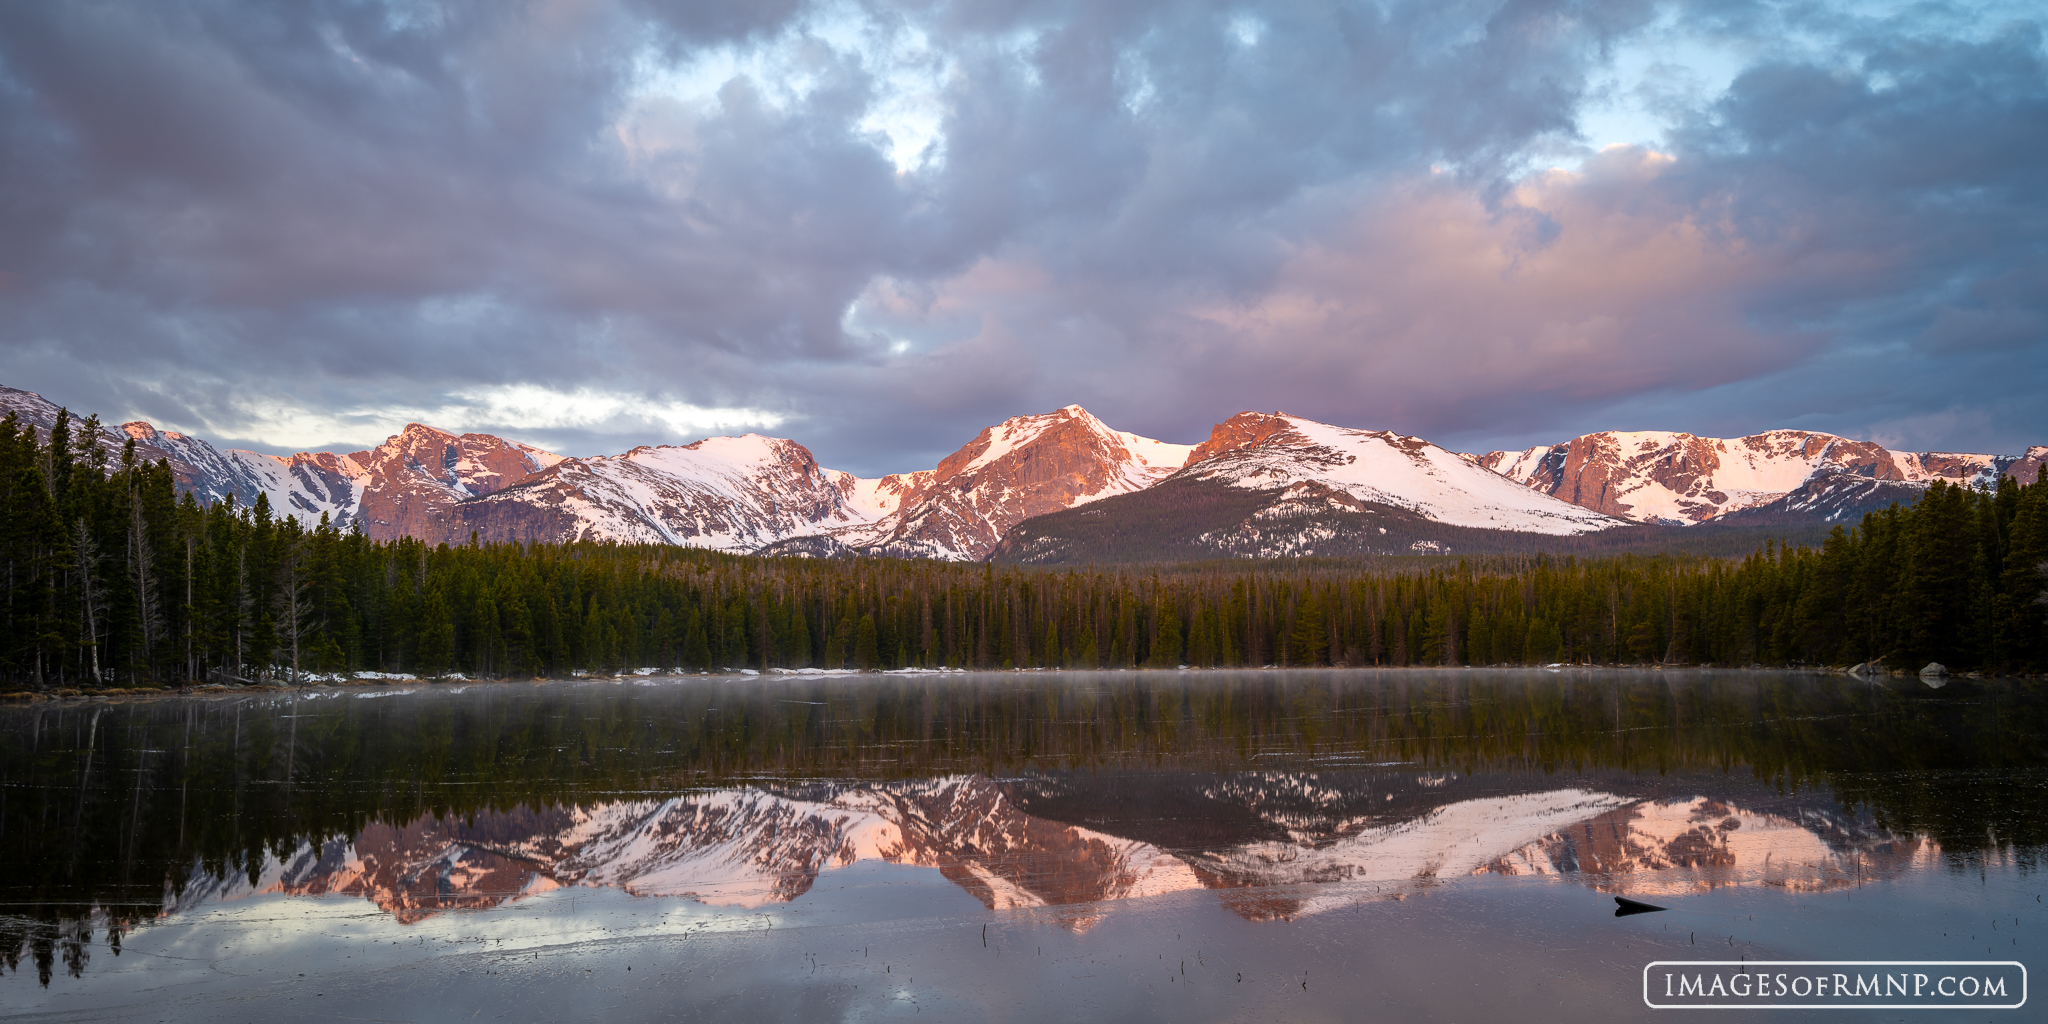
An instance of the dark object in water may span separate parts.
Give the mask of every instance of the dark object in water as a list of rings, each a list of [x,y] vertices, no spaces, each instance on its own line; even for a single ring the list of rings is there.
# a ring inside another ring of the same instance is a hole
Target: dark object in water
[[[1632,900],[1618,896],[1614,898],[1617,905],[1614,916],[1623,917],[1646,913],[1662,911],[1669,909],[1663,907]]]

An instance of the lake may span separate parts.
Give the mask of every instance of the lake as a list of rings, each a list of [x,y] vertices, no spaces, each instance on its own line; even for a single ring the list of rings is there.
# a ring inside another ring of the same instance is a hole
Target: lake
[[[2048,908],[2039,860],[2048,836],[2048,685],[2038,680],[1866,680],[1782,671],[1469,670],[750,675],[394,687],[38,703],[0,708],[0,1014],[50,1020],[1342,1020],[1543,1021],[1642,1017],[1651,962],[2037,961]],[[1769,1019],[1898,1019],[1899,1011],[1750,1009]],[[1910,1020],[2018,1019],[2024,1010],[1915,1011]],[[1665,909],[1617,917],[1617,896]]]

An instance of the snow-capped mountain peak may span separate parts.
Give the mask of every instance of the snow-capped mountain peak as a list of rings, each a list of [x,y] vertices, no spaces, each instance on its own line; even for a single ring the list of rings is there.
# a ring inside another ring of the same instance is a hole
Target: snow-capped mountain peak
[[[856,549],[950,558],[980,558],[995,548],[1008,528],[1025,519],[1149,487],[1175,472],[1194,449],[1114,429],[1076,404],[1049,413],[1013,417],[986,429],[930,471],[884,478],[871,486],[855,480],[848,489],[860,507],[876,518],[872,523],[834,532],[840,541]]]
[[[973,441],[941,462],[935,474],[942,479],[953,479],[964,473],[974,473],[1002,462],[1014,452],[1029,451],[1040,442],[1066,447],[1084,438],[1093,441],[1127,479],[1155,482],[1184,465],[1195,447],[1163,442],[1114,429],[1079,405],[1070,405],[1048,414],[1016,416],[983,430]]]
[[[1219,424],[1177,478],[1223,482],[1238,488],[1266,491],[1307,483],[1343,492],[1360,501],[1395,507],[1447,525],[1561,535],[1585,533],[1618,525],[1614,517],[1530,491],[1451,451],[1413,436],[1341,427],[1287,414],[1246,412]]]

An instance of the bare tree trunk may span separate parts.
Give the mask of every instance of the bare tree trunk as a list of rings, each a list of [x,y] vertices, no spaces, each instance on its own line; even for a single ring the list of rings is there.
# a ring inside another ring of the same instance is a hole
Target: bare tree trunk
[[[282,585],[277,595],[277,601],[284,620],[282,627],[290,646],[291,666],[291,683],[295,688],[299,683],[301,642],[305,627],[305,621],[310,611],[306,591],[309,585],[304,572],[305,554],[303,541],[294,543],[283,559],[283,574]]]
[[[73,540],[75,561],[78,573],[82,622],[86,640],[90,653],[90,668],[95,685],[104,685],[98,655],[98,626],[104,600],[94,576],[98,556],[96,544],[84,519],[76,520]]]
[[[251,604],[248,594],[246,549],[239,549],[237,553],[236,580],[237,613],[234,628],[234,664],[237,673],[246,674],[246,667],[244,663],[246,622]]]
[[[144,663],[153,665],[153,647],[161,616],[156,590],[156,577],[153,569],[154,553],[149,541],[138,496],[131,491],[131,516],[129,554],[137,588],[138,612]]]
[[[187,590],[185,606],[185,652],[188,682],[197,681],[198,676],[194,654],[194,624],[196,617],[196,609],[193,603],[193,575],[192,568],[195,539],[188,535],[186,541],[185,576],[187,583]]]

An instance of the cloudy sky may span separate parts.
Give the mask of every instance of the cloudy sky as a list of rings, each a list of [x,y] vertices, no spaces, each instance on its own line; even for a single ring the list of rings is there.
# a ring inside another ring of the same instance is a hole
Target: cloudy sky
[[[578,0],[288,4],[70,0],[0,5],[0,381],[72,406],[271,452],[370,445],[410,419],[588,454],[752,429],[803,440],[826,464],[868,473],[926,467],[994,420],[1079,402],[1120,428],[1189,443],[1234,411],[1282,409],[1345,425],[1401,430],[1466,450],[1529,446],[1599,429],[1674,429],[1726,435],[1777,427],[1820,429],[1916,449],[2016,452],[2048,440],[2048,21],[2038,3],[1321,2]]]

